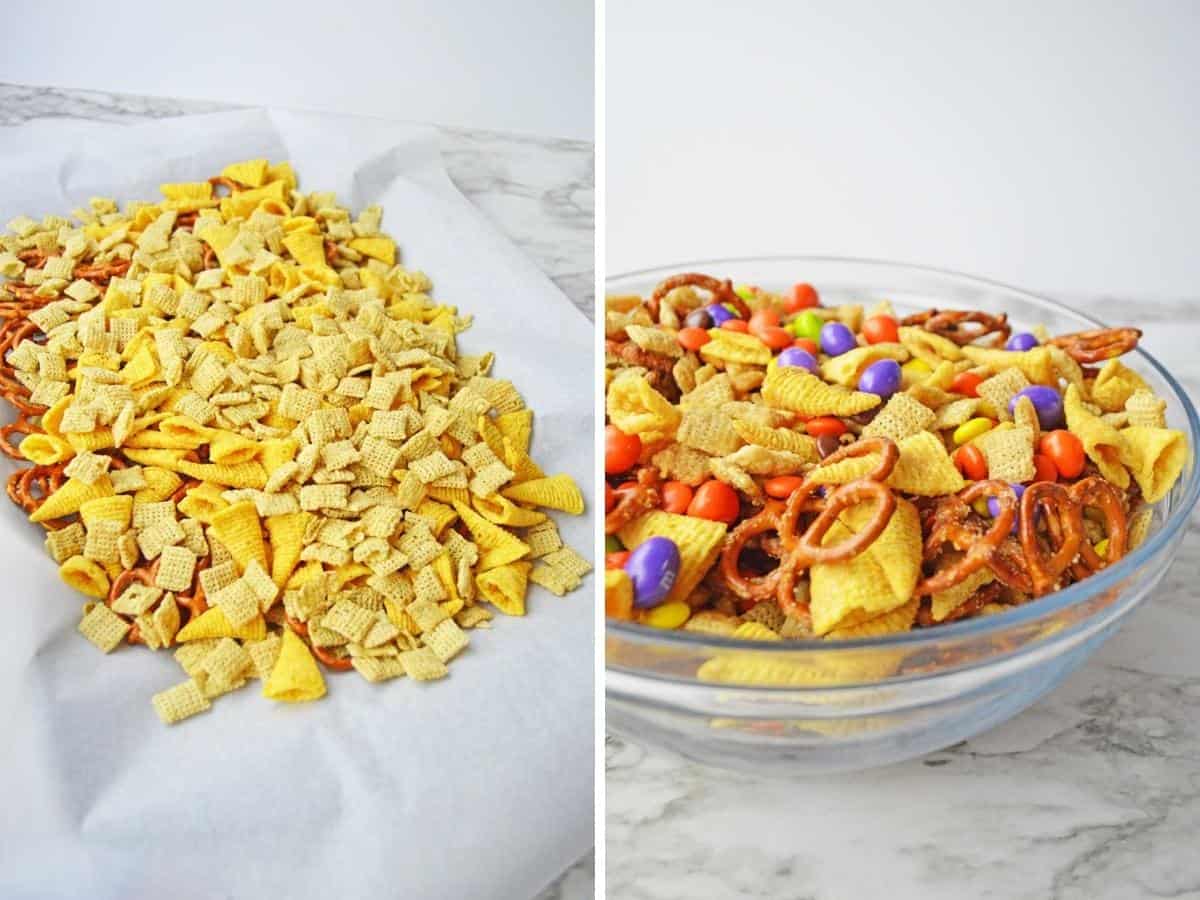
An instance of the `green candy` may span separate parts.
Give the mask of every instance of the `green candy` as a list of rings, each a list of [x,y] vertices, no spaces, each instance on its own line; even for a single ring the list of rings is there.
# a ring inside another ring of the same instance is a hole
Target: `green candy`
[[[615,535],[607,535],[605,542],[605,553],[611,553],[620,552],[625,549],[619,538]]]
[[[788,322],[785,327],[792,336],[798,338],[806,338],[819,343],[820,333],[825,321],[818,315],[811,311],[805,311]]]

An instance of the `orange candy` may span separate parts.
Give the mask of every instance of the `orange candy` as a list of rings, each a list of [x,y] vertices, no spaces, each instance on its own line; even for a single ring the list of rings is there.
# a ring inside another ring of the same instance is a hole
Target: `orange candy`
[[[814,358],[818,357],[820,351],[816,342],[808,338],[798,338],[793,341],[792,346],[805,350],[811,354]]]
[[[606,482],[605,485],[605,506],[606,512],[610,512],[615,506],[617,502],[617,495],[610,484]]]
[[[667,512],[682,515],[686,514],[693,497],[694,493],[690,486],[680,481],[667,481],[662,486],[660,491],[662,499],[662,509]]]
[[[953,461],[965,478],[976,481],[988,479],[988,469],[985,457],[978,447],[969,444],[961,447],[953,454]]]
[[[767,479],[763,484],[763,488],[767,495],[776,499],[787,499],[803,482],[803,477],[792,475],[784,475]]]
[[[622,569],[630,555],[631,551],[626,550],[622,551],[610,552],[605,555],[605,569]]]
[[[750,330],[748,324],[745,320],[735,318],[731,318],[722,323],[720,327],[723,329],[737,332],[746,333]]]
[[[840,419],[830,416],[819,416],[809,419],[806,423],[805,428],[808,434],[814,437],[825,435],[839,436],[846,432],[847,427]]]
[[[773,350],[781,350],[791,345],[793,338],[786,330],[781,327],[775,326],[769,326],[760,330],[757,335],[763,343]]]
[[[748,320],[748,326],[751,333],[758,334],[766,328],[775,327],[779,326],[779,316],[773,309],[761,309],[753,313]]]
[[[606,617],[630,621],[633,617],[633,591],[606,591]]]
[[[1064,479],[1075,479],[1082,473],[1086,459],[1083,445],[1080,439],[1070,431],[1059,429],[1042,434],[1039,444],[1039,450],[1053,462],[1058,472]]]
[[[1035,468],[1035,474],[1034,481],[1048,481],[1052,482],[1057,481],[1058,473],[1057,467],[1051,458],[1045,454],[1037,453],[1033,456],[1033,461]]]
[[[951,384],[951,390],[956,393],[962,394],[968,397],[978,397],[977,387],[984,380],[980,375],[970,372],[961,372],[955,376]]]
[[[678,343],[686,349],[692,351],[697,351],[712,339],[707,330],[697,327],[685,327],[678,332],[677,337]]]
[[[605,460],[605,471],[609,474],[625,473],[637,463],[641,453],[642,447],[640,438],[635,434],[627,435],[614,425],[607,425],[605,432],[606,443]]]
[[[793,286],[790,296],[785,303],[786,312],[792,313],[819,305],[819,295],[812,285],[805,283],[798,283]]]
[[[687,515],[731,524],[739,516],[740,504],[736,491],[728,485],[718,480],[710,480],[700,485],[696,490],[693,498],[687,510]]]
[[[894,343],[899,341],[898,324],[893,317],[885,315],[876,315],[863,320],[861,331],[868,344],[887,343]]]

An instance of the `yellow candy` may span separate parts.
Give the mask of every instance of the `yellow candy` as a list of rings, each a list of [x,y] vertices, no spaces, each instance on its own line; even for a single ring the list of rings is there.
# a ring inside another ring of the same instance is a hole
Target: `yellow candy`
[[[977,417],[969,420],[956,428],[952,435],[955,445],[962,445],[976,438],[992,429],[994,425],[993,421],[987,418]]]
[[[1094,549],[1097,554],[1102,557],[1106,557],[1110,539],[1106,538],[1101,540],[1094,545]]]
[[[901,366],[902,378],[905,383],[913,383],[922,381],[934,371],[928,363],[921,359],[917,358],[913,358]]]
[[[659,606],[646,613],[643,620],[644,624],[652,627],[664,629],[675,629],[680,627],[690,618],[691,612],[690,606],[686,602],[680,601],[673,601]]]

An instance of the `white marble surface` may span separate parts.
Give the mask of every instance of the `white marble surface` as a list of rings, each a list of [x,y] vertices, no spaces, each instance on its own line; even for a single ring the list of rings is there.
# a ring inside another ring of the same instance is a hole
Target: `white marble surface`
[[[962,744],[926,757],[870,772],[788,782],[714,771],[609,736],[607,750],[607,895],[615,900],[752,897],[818,900],[1140,900],[1144,898],[1200,898],[1200,551],[1200,512],[1195,512],[1179,556],[1154,597],[1078,671],[1055,691],[1015,719]],[[1136,324],[1146,330],[1144,345],[1179,376],[1193,398],[1200,397],[1200,299],[1157,302],[1074,296],[1061,299],[1115,324]]]
[[[508,135],[500,133],[438,126],[443,138],[443,154],[448,172],[461,191],[552,278],[576,306],[591,318],[593,290],[593,199],[594,177],[592,144],[581,141]],[[209,112],[230,107],[220,104],[0,83],[0,144],[3,140],[3,128],[40,118],[63,116],[115,122]],[[588,854],[539,895],[538,900],[582,900],[593,896],[593,856]]]

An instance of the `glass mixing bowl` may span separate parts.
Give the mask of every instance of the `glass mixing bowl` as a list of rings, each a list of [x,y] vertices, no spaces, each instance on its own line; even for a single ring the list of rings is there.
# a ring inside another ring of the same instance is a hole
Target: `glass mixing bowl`
[[[1167,403],[1168,423],[1186,433],[1190,451],[1183,473],[1169,495],[1157,505],[1149,538],[1119,563],[1079,583],[1005,613],[884,637],[839,641],[751,642],[682,631],[665,631],[609,619],[606,631],[608,727],[618,735],[669,749],[692,759],[729,768],[796,774],[856,770],[914,757],[953,744],[1002,722],[1033,703],[1080,665],[1157,586],[1177,553],[1200,488],[1195,456],[1200,430],[1195,408],[1173,376],[1151,356],[1138,349],[1124,358]],[[935,269],[855,259],[768,257],[690,262],[615,276],[606,281],[609,294],[647,293],[667,275],[693,270],[782,292],[799,279],[816,285],[824,305],[891,300],[900,315],[935,306],[1007,312],[1015,326],[1043,324],[1054,334],[1100,327],[1096,320],[1038,296],[1000,284]]]

